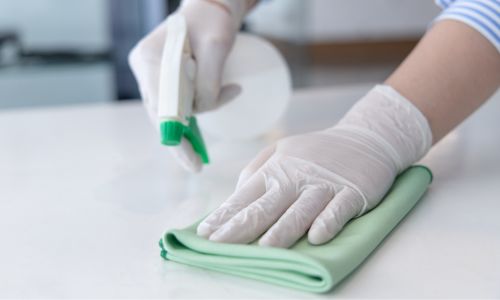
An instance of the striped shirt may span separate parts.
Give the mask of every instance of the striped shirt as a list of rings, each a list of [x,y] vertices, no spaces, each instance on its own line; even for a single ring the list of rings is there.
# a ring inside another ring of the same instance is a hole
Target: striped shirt
[[[500,0],[436,0],[437,4],[445,10],[438,16],[434,22],[447,19],[457,20],[465,23],[479,32],[493,44],[500,53]]]

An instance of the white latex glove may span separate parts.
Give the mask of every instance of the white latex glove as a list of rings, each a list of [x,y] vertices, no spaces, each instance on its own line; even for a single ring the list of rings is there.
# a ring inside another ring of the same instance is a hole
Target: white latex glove
[[[218,99],[225,99],[221,90],[221,79],[224,63],[233,43],[249,4],[248,0],[184,0],[176,13],[183,14],[187,23],[190,42],[194,57],[197,63],[197,70],[195,86],[195,98],[193,111],[197,113],[214,109],[220,105]],[[159,121],[157,116],[158,106],[158,99],[161,59],[166,36],[166,20],[138,43],[131,52],[129,56],[129,63],[138,82],[140,91],[146,110],[156,129],[159,130]],[[168,147],[178,162],[186,169],[190,171],[200,171],[202,167],[201,160],[187,140],[183,138],[180,145],[175,147]]]
[[[259,244],[265,246],[290,247],[308,231],[308,241],[313,244],[322,244],[332,239],[350,219],[360,216],[377,205],[391,186],[397,174],[421,158],[431,146],[432,134],[426,119],[420,111],[411,103],[389,86],[380,85],[373,89],[351,109],[337,125],[325,130],[286,138],[260,153],[241,173],[235,192],[217,209],[201,222],[197,229],[198,234],[217,242],[240,243],[252,242],[261,236]]]

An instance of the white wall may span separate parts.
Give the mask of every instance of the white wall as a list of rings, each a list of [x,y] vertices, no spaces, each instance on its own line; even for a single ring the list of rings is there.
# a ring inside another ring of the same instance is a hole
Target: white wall
[[[59,46],[68,47],[79,47],[84,49],[99,50],[108,48],[111,42],[109,27],[108,1],[102,0],[0,0],[0,30],[13,29],[20,32],[23,44],[29,48],[34,47],[39,48]]]
[[[96,51],[107,50],[111,44],[111,37],[108,1],[104,0],[0,0],[0,31],[15,31],[20,35],[23,46],[28,50],[59,49],[65,49],[87,51]],[[48,105],[89,102],[110,101],[115,97],[113,67],[107,63],[94,64],[24,65],[7,67],[0,69],[0,108],[39,105]]]
[[[261,4],[249,17],[248,22],[252,30],[274,37],[289,40],[296,40],[316,42],[361,40],[372,39],[396,39],[419,36],[425,31],[428,23],[439,13],[439,9],[432,0],[299,0],[272,0]]]
[[[0,72],[0,109],[4,108],[30,106],[58,105],[76,103],[105,102],[113,100],[115,96],[113,86],[114,80],[112,67],[106,63],[82,65],[68,65],[48,67],[42,67],[32,66],[26,67],[5,69]]]

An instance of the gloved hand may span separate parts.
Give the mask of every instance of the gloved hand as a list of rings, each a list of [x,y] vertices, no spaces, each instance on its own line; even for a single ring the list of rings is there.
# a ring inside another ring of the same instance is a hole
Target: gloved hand
[[[308,239],[311,244],[322,244],[332,239],[350,219],[360,216],[377,205],[391,186],[397,174],[401,172],[424,155],[432,144],[432,135],[427,120],[419,110],[411,103],[389,86],[380,85],[373,89],[349,111],[337,125],[325,130],[286,138],[260,153],[241,173],[235,192],[217,209],[198,225],[197,233],[213,241],[233,243],[249,243],[260,237],[259,244],[265,246],[290,247],[309,230]]]
[[[244,16],[250,5],[249,0],[184,0],[176,13],[184,15],[187,23],[190,42],[194,57],[197,63],[197,71],[195,83],[195,98],[193,111],[197,113],[214,109],[220,105],[217,99],[224,99],[224,91],[220,91],[222,73],[225,60],[231,48]],[[156,129],[159,130],[159,121],[157,117],[160,69],[162,53],[166,36],[166,20],[136,45],[129,55],[129,63],[138,82],[141,95],[148,114]],[[168,147],[174,156],[184,168],[190,171],[199,171],[202,167],[201,160],[187,140],[183,139],[178,147]]]

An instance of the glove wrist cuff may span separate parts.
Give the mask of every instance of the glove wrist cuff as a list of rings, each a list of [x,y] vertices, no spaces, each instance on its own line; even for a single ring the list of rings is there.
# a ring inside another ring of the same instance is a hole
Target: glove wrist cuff
[[[254,1],[244,0],[208,0],[208,1],[216,3],[218,3],[228,8],[230,12],[237,22],[241,24],[242,20],[243,20],[247,13],[254,4]]]
[[[195,6],[201,2],[208,3],[218,7],[222,10],[226,12],[231,19],[234,26],[235,30],[238,30],[241,25],[242,21],[249,10],[253,5],[253,1],[247,0],[183,0],[181,6],[184,9],[193,5]]]
[[[368,139],[372,141],[388,155],[393,162],[398,173],[417,161],[425,155],[432,145],[432,133],[428,121],[418,108],[414,106],[411,102],[391,87],[387,85],[377,85],[358,102],[351,109],[338,124],[336,127],[354,131],[358,134],[363,134]]]

